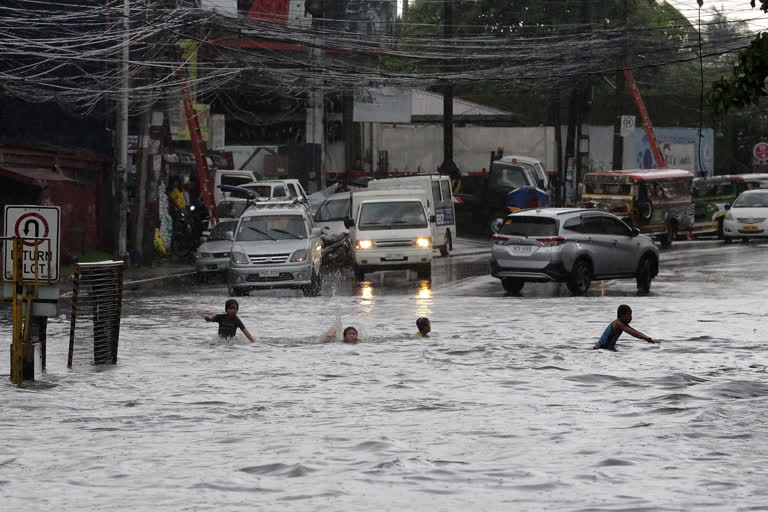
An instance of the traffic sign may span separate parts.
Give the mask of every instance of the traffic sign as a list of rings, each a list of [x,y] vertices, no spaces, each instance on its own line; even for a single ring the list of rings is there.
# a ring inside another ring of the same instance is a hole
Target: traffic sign
[[[36,238],[40,240],[23,240],[23,280],[37,280],[43,281],[48,280],[50,270],[50,281],[57,281],[59,277],[60,227],[60,207],[29,205],[5,205],[5,217],[4,236],[9,237]],[[12,244],[7,239],[4,248],[4,278],[8,280],[13,279],[12,250]]]
[[[620,133],[622,137],[626,137],[630,136],[634,133],[636,121],[634,115],[621,115],[621,128]]]
[[[759,142],[754,146],[753,150],[753,154],[756,159],[761,161],[768,160],[768,142]]]

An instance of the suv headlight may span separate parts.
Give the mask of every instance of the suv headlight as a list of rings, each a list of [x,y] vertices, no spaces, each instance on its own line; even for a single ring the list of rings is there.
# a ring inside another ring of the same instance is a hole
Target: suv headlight
[[[418,238],[416,241],[416,245],[419,247],[423,248],[427,248],[431,246],[432,242],[431,238]]]
[[[290,262],[303,262],[307,259],[308,251],[305,249],[301,249],[294,252],[290,259]]]
[[[231,259],[232,263],[237,264],[246,264],[250,263],[250,261],[247,255],[241,252],[232,252],[231,255]]]
[[[371,240],[361,240],[356,243],[356,248],[359,249],[367,249],[372,248],[373,244]]]

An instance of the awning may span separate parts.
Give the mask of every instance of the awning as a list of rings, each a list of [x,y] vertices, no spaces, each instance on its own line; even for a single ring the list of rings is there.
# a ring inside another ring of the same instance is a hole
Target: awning
[[[4,165],[0,167],[0,175],[22,182],[34,185],[38,185],[42,182],[59,182],[78,183],[77,181],[51,169],[27,167],[16,167]]]

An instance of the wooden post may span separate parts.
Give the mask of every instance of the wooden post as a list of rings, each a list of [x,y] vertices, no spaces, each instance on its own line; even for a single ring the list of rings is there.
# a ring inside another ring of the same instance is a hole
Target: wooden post
[[[23,245],[21,237],[13,237],[13,244],[12,258],[13,272],[12,317],[11,372],[11,381],[18,386],[21,386],[23,381],[23,352],[22,341],[23,277],[22,261],[23,257]]]
[[[113,364],[117,364],[117,359],[119,336],[119,327],[121,319],[122,307],[123,281],[123,276],[125,265],[121,265],[116,269],[117,279],[117,288],[118,286],[116,319],[118,327],[114,333],[112,356],[113,356]]]

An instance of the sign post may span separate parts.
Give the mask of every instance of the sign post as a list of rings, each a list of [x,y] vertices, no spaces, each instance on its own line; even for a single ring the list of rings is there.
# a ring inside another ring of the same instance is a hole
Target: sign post
[[[53,282],[59,280],[60,229],[60,208],[52,206],[41,206],[33,205],[27,206],[5,205],[5,236],[23,238],[22,279],[32,281],[48,281]],[[4,279],[9,280],[13,279],[12,269],[13,269],[11,244],[6,243],[4,249]]]

